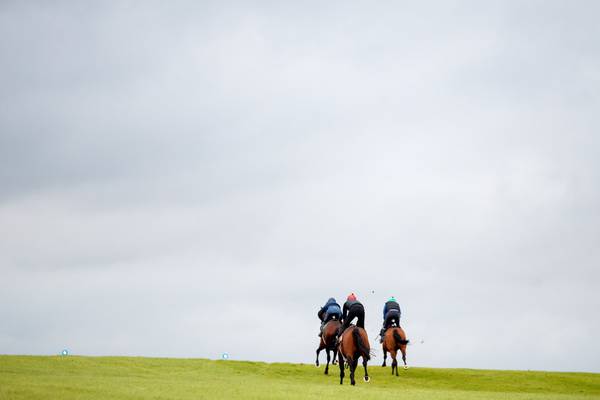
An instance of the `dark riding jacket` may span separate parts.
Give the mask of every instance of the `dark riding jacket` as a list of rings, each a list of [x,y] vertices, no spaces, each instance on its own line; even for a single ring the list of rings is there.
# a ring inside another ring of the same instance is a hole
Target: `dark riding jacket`
[[[393,301],[389,301],[385,303],[383,310],[383,318],[385,319],[387,313],[392,310],[396,310],[400,314],[401,311],[398,303]]]
[[[328,300],[318,313],[318,315],[319,319],[324,320],[326,315],[339,314],[337,315],[341,314],[341,309],[339,305],[335,300],[334,298],[329,298]]]
[[[345,302],[343,306],[343,317],[342,315],[343,320],[346,320],[346,318],[350,309],[353,307],[357,307],[360,306],[360,308],[364,308],[362,304],[359,301],[355,300],[349,300]]]

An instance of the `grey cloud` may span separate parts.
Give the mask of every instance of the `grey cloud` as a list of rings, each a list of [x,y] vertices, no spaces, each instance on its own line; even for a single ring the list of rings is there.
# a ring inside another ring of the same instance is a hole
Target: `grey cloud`
[[[108,3],[90,8],[67,2],[53,5],[5,3],[0,7],[0,84],[9,90],[0,91],[0,269],[0,353],[53,354],[67,345],[74,353],[217,357],[224,350],[241,359],[311,362],[316,338],[316,308],[328,297],[357,292],[367,307],[367,328],[373,340],[379,327],[382,302],[392,293],[400,297],[404,324],[414,342],[408,360],[418,365],[599,371],[597,332],[599,236],[598,116],[598,50],[595,3],[538,2],[390,4],[243,4],[227,7],[217,3]],[[233,329],[246,329],[248,341],[231,341]],[[275,321],[285,332],[272,332]]]

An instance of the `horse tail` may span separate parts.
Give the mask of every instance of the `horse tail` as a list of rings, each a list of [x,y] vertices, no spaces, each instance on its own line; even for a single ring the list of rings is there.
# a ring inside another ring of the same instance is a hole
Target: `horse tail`
[[[370,350],[364,343],[360,334],[359,328],[355,327],[353,330],[352,334],[357,347],[362,357],[366,360],[370,360]]]
[[[394,329],[393,332],[393,336],[395,341],[397,345],[407,345],[409,342],[409,340],[402,339],[397,330]]]

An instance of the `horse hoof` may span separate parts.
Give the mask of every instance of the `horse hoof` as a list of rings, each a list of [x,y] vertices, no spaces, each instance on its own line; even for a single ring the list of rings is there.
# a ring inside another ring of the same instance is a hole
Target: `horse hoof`
[[[370,377],[369,376],[365,376],[364,379],[365,382],[370,382]]]
[[[407,370],[408,368],[407,364],[406,366],[405,364],[404,369]]]
[[[318,368],[321,366],[319,364],[315,364],[315,367]]]

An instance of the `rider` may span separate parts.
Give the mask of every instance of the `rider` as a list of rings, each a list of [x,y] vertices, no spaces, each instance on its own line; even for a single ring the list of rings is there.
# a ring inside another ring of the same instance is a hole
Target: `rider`
[[[347,297],[347,301],[343,304],[343,324],[341,329],[342,333],[350,324],[354,318],[357,318],[357,326],[364,329],[364,324],[365,314],[363,305],[356,299],[356,295],[352,293]]]
[[[383,326],[380,332],[380,342],[383,342],[384,335],[386,330],[395,323],[396,326],[400,326],[399,323],[401,312],[400,307],[396,300],[394,296],[391,296],[385,304],[383,310]]]
[[[335,318],[340,321],[342,313],[341,309],[339,305],[333,297],[328,299],[324,306],[320,309],[317,315],[322,322],[321,323],[320,332],[318,336],[321,337],[323,330],[323,328],[327,322]]]

